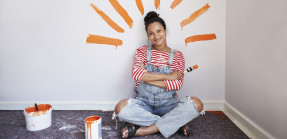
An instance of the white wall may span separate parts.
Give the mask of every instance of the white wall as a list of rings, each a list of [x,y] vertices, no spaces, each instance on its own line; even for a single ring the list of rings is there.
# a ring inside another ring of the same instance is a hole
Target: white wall
[[[228,103],[264,130],[272,137],[272,136],[279,139],[287,138],[287,122],[286,118],[287,112],[286,108],[287,102],[287,90],[286,86],[287,80],[287,66],[286,62],[287,58],[287,40],[286,36],[287,30],[287,20],[286,16],[287,12],[286,6],[287,2],[283,0],[272,1],[267,1],[255,0],[251,1],[247,0],[228,0],[227,5],[226,52],[226,102]]]
[[[134,1],[119,0],[119,2],[127,11],[134,21],[133,28],[130,30],[128,26],[112,7],[108,1],[74,0],[25,0],[21,1],[17,0],[0,0],[0,103],[21,102],[80,102],[116,102],[124,98],[131,97],[133,93],[134,80],[131,77],[131,69],[133,57],[136,49],[147,41],[143,23],[143,17],[138,10]],[[183,87],[179,94],[183,96],[189,95],[196,96],[205,101],[224,101],[225,65],[224,55],[225,51],[225,1],[202,1],[198,0],[194,1],[184,1],[177,7],[173,10],[169,8],[172,0],[167,1],[161,1],[160,9],[156,11],[166,20],[168,31],[168,45],[174,49],[180,50],[184,53],[186,60],[186,65],[191,66],[195,64],[199,64],[199,69],[186,75]],[[93,34],[122,39],[124,44],[116,49],[114,46],[94,44],[86,44],[86,38],[89,34]],[[90,5],[92,2],[96,5],[120,25],[126,32],[122,34],[117,32],[110,28],[98,14],[94,11]],[[204,6],[208,2],[211,8],[182,31],[179,23],[197,10]],[[184,39],[189,36],[201,34],[209,34],[214,32],[218,38],[215,40],[190,43],[185,47]],[[145,11],[145,15],[148,11],[155,10],[153,1],[147,1],[143,0]]]

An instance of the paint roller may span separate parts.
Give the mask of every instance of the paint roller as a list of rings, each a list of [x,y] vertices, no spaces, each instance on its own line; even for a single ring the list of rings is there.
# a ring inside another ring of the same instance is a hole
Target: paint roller
[[[183,72],[185,73],[190,72],[198,68],[198,65],[194,65],[194,66],[188,68]]]

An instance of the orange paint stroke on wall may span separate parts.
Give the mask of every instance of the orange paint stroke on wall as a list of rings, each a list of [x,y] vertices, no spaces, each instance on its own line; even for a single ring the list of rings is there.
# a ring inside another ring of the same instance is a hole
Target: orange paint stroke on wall
[[[126,10],[119,4],[117,0],[109,0],[111,4],[114,8],[122,17],[129,26],[131,29],[133,25],[133,20],[131,18],[128,14]]]
[[[93,35],[89,34],[89,36],[87,38],[86,43],[91,43],[102,44],[113,45],[117,47],[118,46],[123,44],[122,40],[118,39],[110,38],[102,36],[97,35]]]
[[[184,0],[174,0],[171,5],[170,8],[173,9],[180,3]]]
[[[210,8],[209,4],[206,4],[205,6],[195,12],[188,18],[183,20],[180,24],[183,30],[183,27],[192,22],[197,18],[204,13]]]
[[[216,35],[213,33],[214,34],[209,34],[197,35],[186,38],[185,41],[186,47],[187,45],[187,43],[199,41],[203,41],[216,39]]]
[[[144,14],[144,9],[143,5],[142,0],[136,0],[136,4],[138,8],[142,15]]]
[[[155,0],[154,3],[154,4],[157,10],[158,9],[159,9],[160,4],[160,0]]]
[[[91,5],[98,14],[104,19],[106,23],[116,31],[122,33],[125,31],[119,26],[109,17],[102,11],[99,9],[93,4],[91,4]]]

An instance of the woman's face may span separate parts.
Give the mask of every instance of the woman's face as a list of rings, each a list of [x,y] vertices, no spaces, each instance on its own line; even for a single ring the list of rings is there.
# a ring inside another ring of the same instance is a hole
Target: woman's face
[[[153,44],[155,46],[166,45],[166,31],[162,25],[158,22],[154,22],[150,24],[149,24],[147,28],[147,34],[149,39]]]

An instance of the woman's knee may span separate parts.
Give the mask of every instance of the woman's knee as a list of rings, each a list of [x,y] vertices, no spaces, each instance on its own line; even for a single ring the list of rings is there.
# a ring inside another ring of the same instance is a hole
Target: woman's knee
[[[191,100],[193,100],[198,112],[201,112],[203,109],[203,104],[201,100],[195,97],[190,97]]]
[[[121,100],[120,103],[119,101],[115,108],[115,113],[118,115],[122,109],[123,108],[128,104],[128,100],[130,99],[123,99],[125,100]]]

